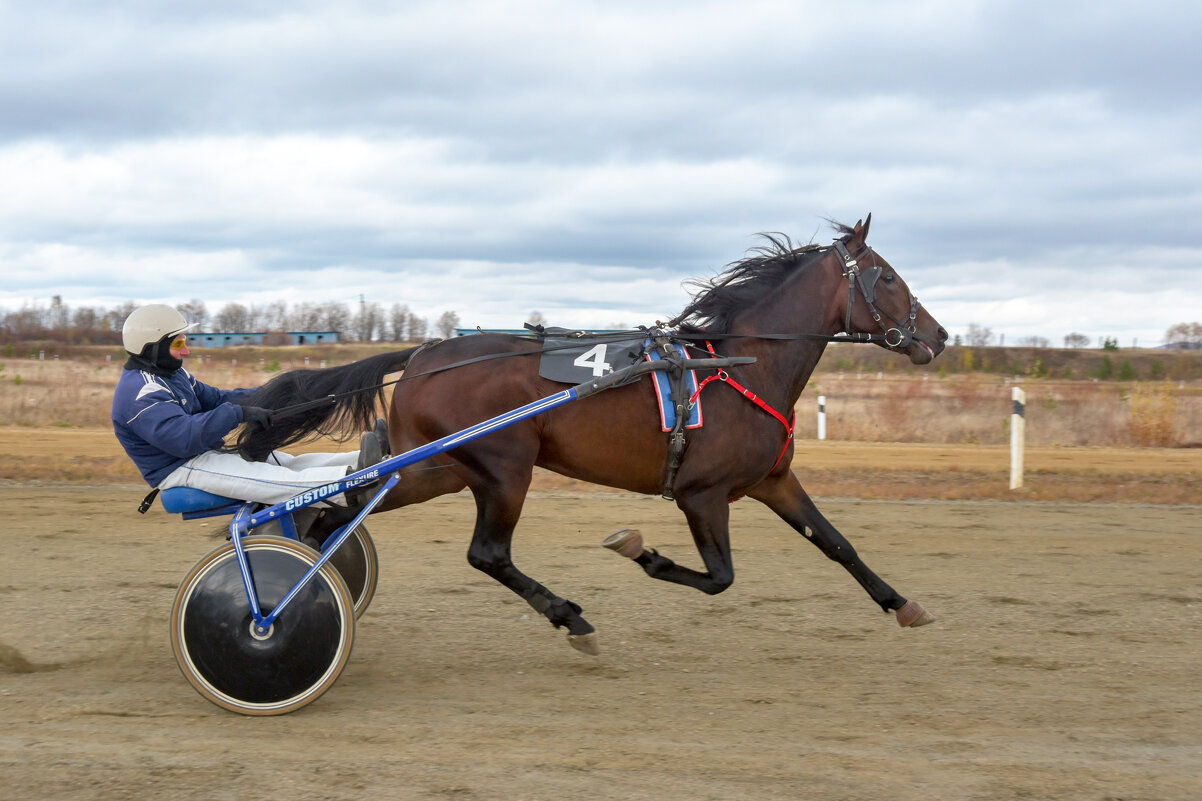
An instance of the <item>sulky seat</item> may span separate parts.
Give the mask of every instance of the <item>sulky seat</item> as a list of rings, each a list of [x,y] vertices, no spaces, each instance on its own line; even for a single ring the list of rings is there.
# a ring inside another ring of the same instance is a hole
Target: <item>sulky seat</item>
[[[214,494],[205,491],[187,487],[174,487],[161,491],[159,498],[165,511],[176,514],[206,511],[226,508],[232,506],[240,506],[244,501]]]

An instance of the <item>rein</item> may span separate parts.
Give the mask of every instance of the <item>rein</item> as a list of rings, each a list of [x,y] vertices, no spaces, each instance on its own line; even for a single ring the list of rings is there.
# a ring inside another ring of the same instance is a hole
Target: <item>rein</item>
[[[510,352],[487,354],[463,360],[411,375],[407,374],[396,379],[375,385],[324,396],[316,399],[272,410],[273,414],[286,416],[334,402],[338,399],[368,392],[378,391],[407,380],[416,379],[472,364],[503,358],[531,355],[570,349],[578,346],[568,345],[544,347],[530,351]],[[615,340],[631,338],[644,332],[633,331],[628,333],[595,335],[586,338],[611,338]],[[416,348],[409,358],[411,360],[421,350],[434,345],[443,340],[429,340]]]
[[[320,398],[272,410],[274,415],[287,416],[335,402],[339,399],[363,393],[381,390],[404,381],[420,378],[472,364],[498,359],[533,355],[570,349],[577,345],[568,345],[543,347],[534,350],[488,354],[463,360],[375,385],[324,396]],[[831,336],[815,334],[712,335],[672,333],[671,338],[689,341],[703,341],[739,338],[778,340],[801,339],[819,339],[836,342],[853,342],[870,343],[884,340],[886,336],[879,334],[855,334],[844,336]],[[643,335],[648,335],[651,329],[644,328],[621,334],[603,334],[579,336],[574,339],[610,339],[617,341]],[[442,340],[431,340],[424,345],[432,345]]]
[[[849,281],[848,301],[844,319],[844,333],[833,335],[810,333],[750,334],[721,334],[665,332],[659,322],[654,328],[643,326],[624,332],[592,334],[576,331],[554,332],[566,338],[576,339],[620,341],[640,336],[667,336],[671,339],[688,342],[705,342],[711,353],[717,358],[710,343],[714,340],[741,339],[784,340],[814,340],[835,343],[882,343],[891,348],[904,348],[912,342],[916,333],[916,314],[920,305],[915,297],[910,293],[910,309],[906,322],[899,321],[891,313],[875,306],[875,287],[883,269],[875,264],[875,255],[870,247],[866,252],[873,255],[873,265],[862,271],[841,240],[836,240],[832,246],[843,262],[843,274]],[[486,354],[375,385],[348,391],[272,410],[275,415],[287,416],[335,402],[340,398],[377,391],[404,381],[423,377],[476,363],[497,359],[538,354],[574,348],[575,344],[557,346],[544,346],[535,350]],[[863,296],[873,318],[884,333],[857,333],[848,331],[857,289]],[[789,432],[789,442],[792,437],[792,428],[779,413],[771,409],[756,396],[719,370],[719,374],[705,379],[701,386],[715,379],[727,382],[778,418]],[[411,360],[418,352],[442,340],[431,340],[420,345],[410,356]],[[545,337],[546,333],[542,327],[527,325],[535,336]],[[882,320],[882,314],[895,324],[888,328]],[[503,333],[486,331],[477,328],[480,333]]]

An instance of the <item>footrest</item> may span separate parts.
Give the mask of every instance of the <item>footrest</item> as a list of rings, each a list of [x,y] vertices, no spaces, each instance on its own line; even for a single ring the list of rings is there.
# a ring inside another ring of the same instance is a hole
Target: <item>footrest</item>
[[[159,498],[165,511],[176,514],[208,510],[242,504],[243,500],[221,496],[201,490],[187,487],[174,487],[161,491]]]

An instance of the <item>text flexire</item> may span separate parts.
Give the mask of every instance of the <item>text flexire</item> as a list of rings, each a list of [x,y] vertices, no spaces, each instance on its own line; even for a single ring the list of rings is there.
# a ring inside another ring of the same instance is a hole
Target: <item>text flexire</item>
[[[371,482],[379,477],[379,470],[374,470],[356,479],[322,486],[303,493],[285,502],[285,510],[290,511],[301,508],[329,496],[335,495],[363,484]]]

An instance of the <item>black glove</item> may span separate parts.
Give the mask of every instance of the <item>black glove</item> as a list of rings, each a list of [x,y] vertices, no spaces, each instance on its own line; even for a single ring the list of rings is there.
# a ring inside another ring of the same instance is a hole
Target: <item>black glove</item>
[[[253,406],[242,406],[243,417],[246,424],[264,429],[270,428],[273,421],[273,412],[265,408]]]

